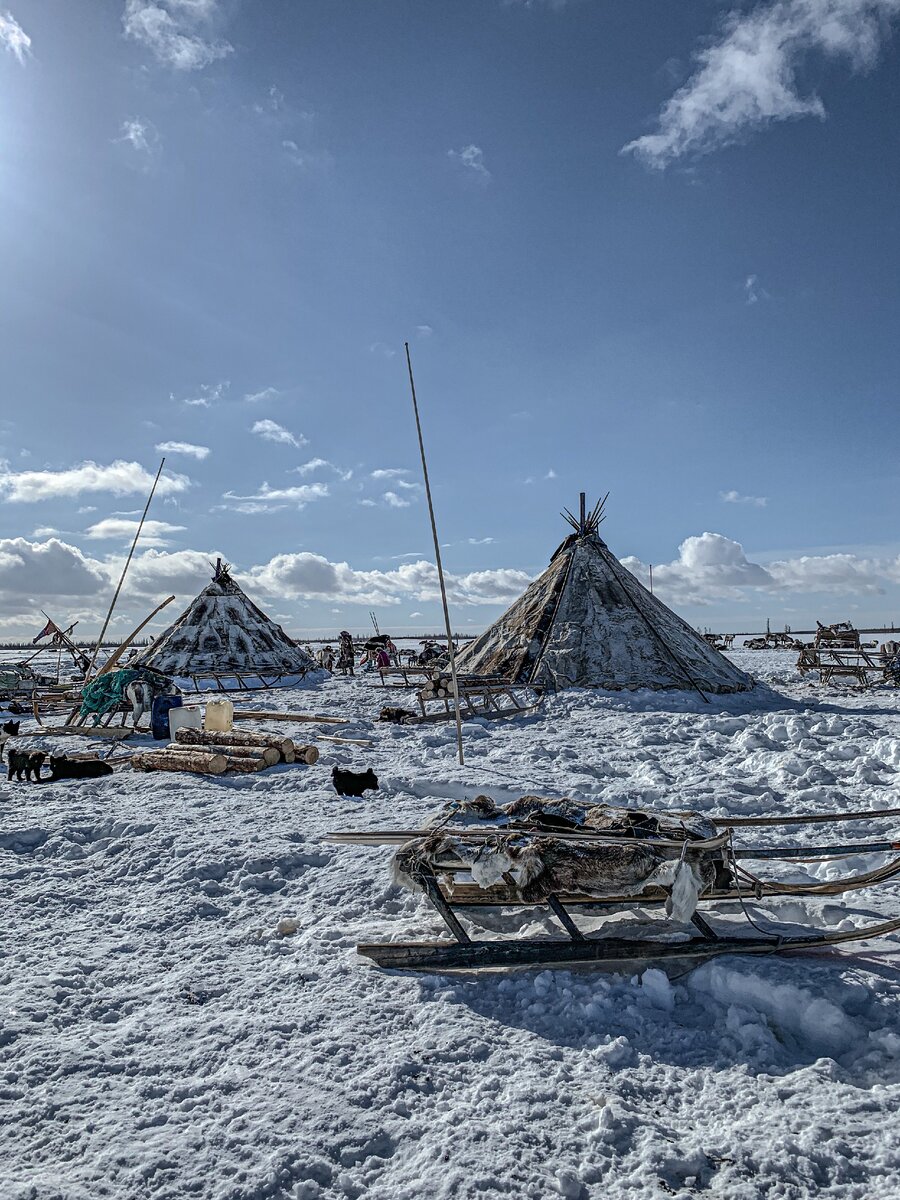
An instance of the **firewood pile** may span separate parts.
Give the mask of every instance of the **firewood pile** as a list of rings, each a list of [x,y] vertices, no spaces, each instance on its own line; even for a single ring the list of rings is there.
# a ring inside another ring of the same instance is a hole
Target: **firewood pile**
[[[277,734],[236,731],[207,731],[181,727],[175,734],[175,741],[157,750],[140,751],[132,757],[132,768],[141,771],[182,771],[209,775],[257,773],[281,762],[314,765],[319,757],[318,748],[312,745],[300,745]]]

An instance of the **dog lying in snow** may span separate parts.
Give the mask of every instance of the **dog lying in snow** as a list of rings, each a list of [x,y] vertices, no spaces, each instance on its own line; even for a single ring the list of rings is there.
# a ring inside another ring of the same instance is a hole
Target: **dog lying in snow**
[[[332,774],[332,778],[335,789],[339,795],[361,798],[365,790],[377,790],[379,786],[378,780],[371,767],[361,774],[334,766]]]
[[[379,721],[399,724],[403,723],[405,719],[415,717],[414,713],[401,707],[391,706],[383,706],[379,716]]]
[[[8,753],[8,781],[15,779],[20,782],[33,780],[37,783],[41,781],[41,769],[46,756],[44,752],[32,752],[10,749]]]
[[[3,759],[3,754],[6,742],[18,735],[20,726],[20,721],[5,721],[0,728],[0,763]]]
[[[104,777],[113,774],[113,769],[110,764],[94,759],[87,760],[71,759],[65,756],[50,756],[51,774],[47,781],[51,782],[64,779],[83,779]]]

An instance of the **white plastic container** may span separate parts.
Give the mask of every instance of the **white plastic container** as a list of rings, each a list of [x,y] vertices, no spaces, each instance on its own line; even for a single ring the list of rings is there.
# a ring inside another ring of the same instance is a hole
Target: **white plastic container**
[[[170,740],[174,741],[176,732],[180,728],[202,729],[202,716],[200,707],[196,705],[189,706],[175,707],[169,710],[169,726]]]
[[[207,700],[204,721],[204,730],[212,732],[227,732],[232,730],[234,709],[232,702],[225,698]]]

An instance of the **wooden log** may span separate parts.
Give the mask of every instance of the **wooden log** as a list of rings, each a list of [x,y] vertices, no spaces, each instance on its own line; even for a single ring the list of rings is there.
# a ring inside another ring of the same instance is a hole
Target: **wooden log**
[[[244,758],[238,758],[229,755],[226,760],[226,771],[229,773],[254,773],[265,769],[268,765],[264,759]]]
[[[318,741],[324,741],[341,744],[363,745],[368,746],[373,744],[373,739],[350,739],[337,736],[320,734],[316,736]]]
[[[238,721],[256,721],[269,720],[279,722],[315,722],[327,724],[343,724],[350,723],[350,719],[320,714],[298,713],[285,713],[250,710],[235,710],[233,720]]]
[[[313,745],[295,745],[294,751],[297,761],[303,762],[307,765],[314,765],[319,759],[320,753],[317,747]]]
[[[206,743],[203,747],[203,752],[214,754],[222,754],[229,758],[246,758],[264,762],[266,766],[271,766],[280,761],[282,756],[280,750],[275,747],[219,745]],[[183,743],[175,742],[168,745],[164,749],[181,753],[190,752]]]
[[[294,761],[286,757],[294,752],[294,744],[292,739],[282,737],[275,733],[261,733],[235,730],[227,731],[215,731],[201,730],[182,727],[175,731],[175,742],[181,745],[275,748],[286,761]]]
[[[158,750],[138,752],[132,758],[132,766],[135,771],[179,771],[215,775],[221,775],[226,771],[231,760],[223,754],[206,753],[182,748],[176,751],[166,750]],[[255,761],[251,769],[257,769]]]

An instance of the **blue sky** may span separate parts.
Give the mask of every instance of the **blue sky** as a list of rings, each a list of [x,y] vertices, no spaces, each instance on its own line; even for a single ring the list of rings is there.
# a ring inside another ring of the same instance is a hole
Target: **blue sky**
[[[900,0],[796,0],[729,6],[706,0],[145,0],[0,0],[0,346],[5,398],[0,426],[0,635],[38,631],[37,605],[88,630],[99,623],[162,452],[167,471],[124,593],[117,629],[129,626],[166,594],[194,595],[217,552],[230,559],[258,601],[295,633],[367,627],[370,607],[397,633],[439,627],[439,611],[402,348],[411,343],[456,627],[481,629],[539,572],[565,531],[558,510],[610,490],[606,539],[640,576],[652,562],[658,593],[695,624],[725,630],[850,617],[861,622],[900,619],[900,539],[896,527],[900,285],[900,48]]]

